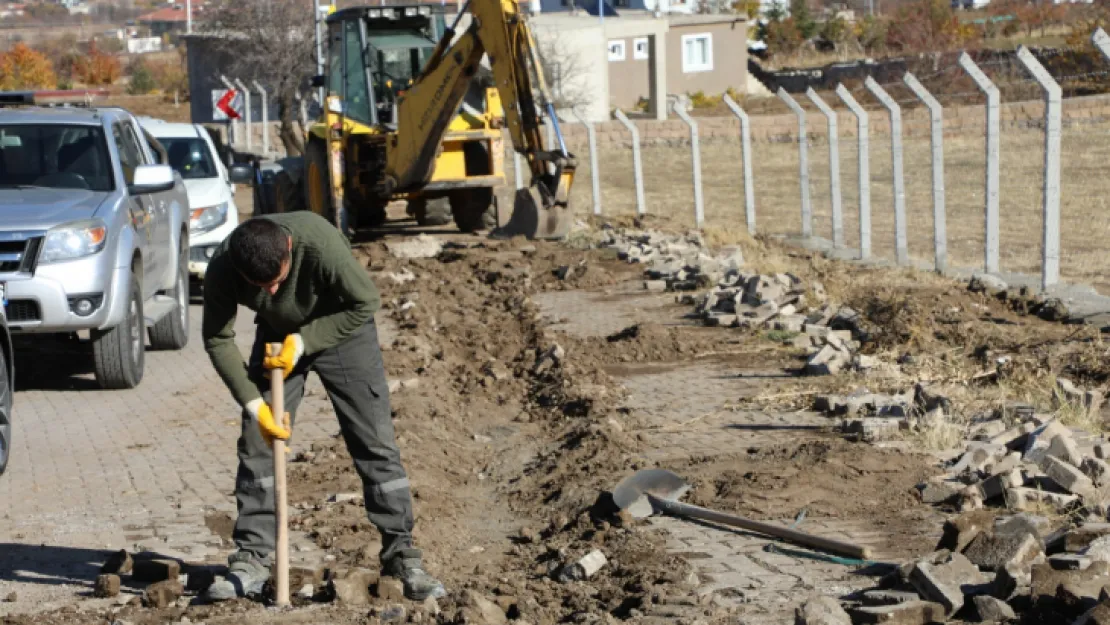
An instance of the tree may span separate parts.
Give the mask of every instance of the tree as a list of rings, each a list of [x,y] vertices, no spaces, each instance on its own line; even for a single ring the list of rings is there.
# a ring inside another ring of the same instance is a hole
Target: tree
[[[227,75],[252,79],[267,86],[278,102],[280,125],[279,134],[288,154],[302,154],[304,148],[303,139],[293,128],[299,111],[295,98],[306,78],[315,73],[312,3],[301,0],[275,0],[244,2],[223,0],[214,6],[206,7],[203,30],[215,34],[215,49],[226,61],[226,66],[219,68]]]
[[[917,52],[950,50],[962,46],[975,36],[975,30],[968,28],[961,28],[959,21],[947,0],[917,0],[912,3],[901,7],[894,20],[890,22],[886,38],[886,45],[894,50],[902,52]]]
[[[143,95],[148,94],[157,88],[157,84],[152,71],[145,61],[139,58],[132,63],[129,69],[131,75],[127,90],[129,94],[136,95]]]
[[[42,53],[32,49],[23,43],[17,43],[10,49],[0,55],[0,90],[12,90],[46,88],[55,88],[57,84],[57,78],[50,61]]]
[[[541,31],[536,33],[537,45],[541,68],[553,100],[552,104],[558,110],[572,110],[589,104],[591,100],[588,79],[588,70],[585,66],[581,55],[567,49],[563,41],[554,33],[546,33]]]
[[[819,26],[813,16],[808,4],[808,0],[790,0],[790,16],[794,21],[796,27],[799,34],[803,40],[808,40],[818,33]]]
[[[759,16],[761,5],[759,0],[738,0],[732,4],[733,10],[748,17],[749,21],[755,20]]]
[[[95,39],[89,43],[89,48],[87,54],[75,60],[74,69],[74,76],[88,86],[110,85],[120,78],[122,71],[119,61],[116,57],[103,53],[99,48]]]

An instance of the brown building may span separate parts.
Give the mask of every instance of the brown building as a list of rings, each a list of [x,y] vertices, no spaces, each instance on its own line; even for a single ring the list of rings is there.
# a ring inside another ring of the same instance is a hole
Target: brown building
[[[669,19],[669,29],[666,35],[668,55],[667,70],[668,94],[690,94],[700,91],[708,95],[717,95],[732,89],[743,92],[747,81],[747,25],[745,20],[737,16],[727,15],[695,15],[683,16],[675,15]]]

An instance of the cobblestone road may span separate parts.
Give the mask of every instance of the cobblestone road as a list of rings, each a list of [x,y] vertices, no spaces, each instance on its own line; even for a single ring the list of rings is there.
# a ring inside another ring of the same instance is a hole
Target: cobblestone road
[[[234,515],[233,487],[239,422],[238,410],[204,354],[199,335],[200,307],[192,306],[190,343],[183,352],[146,352],[145,377],[137,389],[126,391],[89,390],[91,374],[59,379],[37,370],[15,395],[14,450],[8,472],[0,480],[0,598],[15,590],[18,600],[13,603],[0,603],[0,615],[49,609],[87,593],[107,550],[149,551],[190,561],[224,562],[229,546],[206,526],[206,515],[222,512]],[[292,452],[339,432],[318,380],[312,377],[298,417]],[[239,346],[246,351],[253,336],[252,315],[240,314],[237,327]],[[314,551],[296,551],[298,536],[294,536],[294,560],[314,558]]]
[[[789,374],[783,372],[743,369],[711,358],[681,363],[646,363],[614,367],[610,370],[630,392],[624,407],[645,423],[646,459],[664,468],[690,458],[712,458],[780,444],[788,444],[828,434],[829,419],[811,412],[779,413],[739,410],[732,406],[738,398],[766,393]],[[713,602],[738,608],[742,625],[778,625],[793,621],[793,609],[812,594],[841,595],[874,585],[874,579],[844,565],[767,551],[768,538],[715,525],[657,516],[651,522],[668,533],[668,549],[689,561],[700,579],[699,594],[711,596]],[[692,323],[681,316],[687,311],[675,307],[673,294],[648,294],[632,285],[621,285],[603,293],[572,291],[543,293],[536,298],[545,316],[559,321],[555,328],[580,337],[604,337],[637,322],[650,321],[668,326]],[[886,535],[868,520],[810,519],[800,528],[814,534],[870,546],[880,561],[891,548]],[[936,522],[924,524],[938,535],[942,520],[938,514]]]

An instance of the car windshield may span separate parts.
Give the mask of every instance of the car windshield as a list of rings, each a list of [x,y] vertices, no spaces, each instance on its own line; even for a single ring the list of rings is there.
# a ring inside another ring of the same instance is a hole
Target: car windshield
[[[0,188],[39,187],[66,189],[85,189],[95,191],[111,191],[114,187],[110,159],[102,128],[95,126],[48,124],[0,124]]]
[[[203,139],[198,137],[188,138],[175,138],[155,137],[165,149],[169,160],[169,165],[181,175],[183,179],[193,179],[214,178],[219,175],[206,143]],[[160,160],[160,154],[155,156]]]

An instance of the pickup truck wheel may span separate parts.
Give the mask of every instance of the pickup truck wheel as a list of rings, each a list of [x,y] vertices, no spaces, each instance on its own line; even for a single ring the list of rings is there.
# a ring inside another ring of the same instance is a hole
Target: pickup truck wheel
[[[12,394],[13,390],[9,379],[5,352],[0,348],[0,475],[4,474],[11,452],[12,416]]]
[[[152,327],[149,332],[152,349],[163,350],[179,350],[185,347],[188,341],[189,309],[189,303],[187,257],[187,251],[179,254],[179,265],[174,287],[171,295],[175,301],[175,309],[167,314]],[[187,242],[183,246],[188,249]]]
[[[108,330],[94,332],[92,339],[95,375],[102,389],[130,389],[136,387],[142,379],[145,361],[144,329],[145,323],[140,283],[137,276],[132,276],[128,303],[124,319],[119,325]]]

